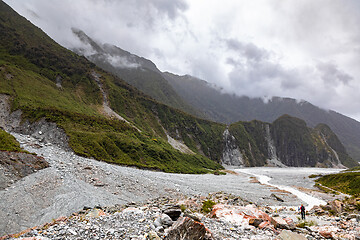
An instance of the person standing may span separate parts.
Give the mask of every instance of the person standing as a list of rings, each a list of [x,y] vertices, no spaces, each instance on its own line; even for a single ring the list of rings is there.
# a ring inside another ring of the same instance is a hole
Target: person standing
[[[302,203],[300,209],[301,215],[301,219],[304,220],[305,220],[305,208]]]

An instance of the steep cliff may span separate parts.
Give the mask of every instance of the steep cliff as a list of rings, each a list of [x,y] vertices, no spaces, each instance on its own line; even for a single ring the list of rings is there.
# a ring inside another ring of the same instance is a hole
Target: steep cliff
[[[316,129],[309,128],[303,120],[288,115],[284,115],[273,122],[272,124],[254,120],[250,122],[240,122],[231,125],[224,133],[224,150],[222,159],[222,163],[225,164],[240,166],[265,166],[263,165],[276,166],[307,167],[340,167],[349,166],[349,162],[353,161],[348,155],[344,147],[329,127],[324,124],[319,125]]]

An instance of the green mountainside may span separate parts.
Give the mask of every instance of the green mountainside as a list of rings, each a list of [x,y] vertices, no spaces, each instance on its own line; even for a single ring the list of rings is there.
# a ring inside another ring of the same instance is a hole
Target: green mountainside
[[[272,124],[255,120],[248,122],[237,122],[229,126],[229,132],[235,139],[236,145],[234,146],[239,148],[242,155],[242,161],[245,166],[263,166],[267,164],[267,160],[276,160],[285,166],[302,167],[310,166],[313,167],[331,167],[344,165],[350,167],[357,164],[347,154],[344,147],[329,127],[323,124],[314,129],[307,127],[305,121],[288,115],[283,115],[272,123]]]
[[[12,111],[21,110],[23,119],[33,122],[43,119],[55,123],[64,130],[69,139],[69,146],[79,155],[113,163],[171,172],[194,173],[204,173],[223,168],[219,163],[230,162],[237,158],[239,165],[248,166],[265,166],[269,158],[289,166],[320,166],[329,167],[341,164],[348,166],[352,165],[352,159],[348,157],[344,148],[330,128],[321,125],[318,130],[308,128],[302,120],[287,116],[281,117],[272,124],[258,121],[233,123],[229,126],[198,118],[163,104],[144,94],[118,77],[102,70],[86,59],[60,46],[39,29],[15,12],[1,1],[0,6],[0,86],[0,94],[10,95]],[[178,151],[170,144],[170,140],[177,141],[186,147],[189,151]],[[110,115],[105,109],[113,111],[119,115]]]

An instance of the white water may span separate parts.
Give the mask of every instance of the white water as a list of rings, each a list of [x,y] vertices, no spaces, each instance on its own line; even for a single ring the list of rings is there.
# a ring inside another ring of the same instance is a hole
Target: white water
[[[303,182],[301,185],[301,177],[307,180],[308,176],[312,174],[325,173],[332,173],[340,171],[340,169],[330,169],[308,168],[249,168],[245,169],[236,169],[236,171],[248,174],[256,177],[260,183],[274,187],[283,190],[287,191],[298,197],[298,198],[306,203],[308,209],[310,209],[316,205],[325,205],[326,203],[324,200],[317,198],[296,189],[291,186],[295,185],[300,186],[305,184]],[[283,184],[275,184],[269,182],[272,180],[276,180],[278,181],[284,179],[281,183]],[[289,175],[291,180],[292,177],[294,181],[289,181]],[[274,178],[267,176],[270,175],[274,176]],[[266,175],[260,174],[258,173],[264,173],[268,175]],[[280,179],[273,179],[278,178]]]

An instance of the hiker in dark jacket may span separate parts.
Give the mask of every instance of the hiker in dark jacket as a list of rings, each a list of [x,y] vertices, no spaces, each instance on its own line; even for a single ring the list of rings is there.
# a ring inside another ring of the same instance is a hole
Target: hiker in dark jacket
[[[301,219],[304,220],[305,220],[305,208],[302,203],[300,209],[301,215]]]

